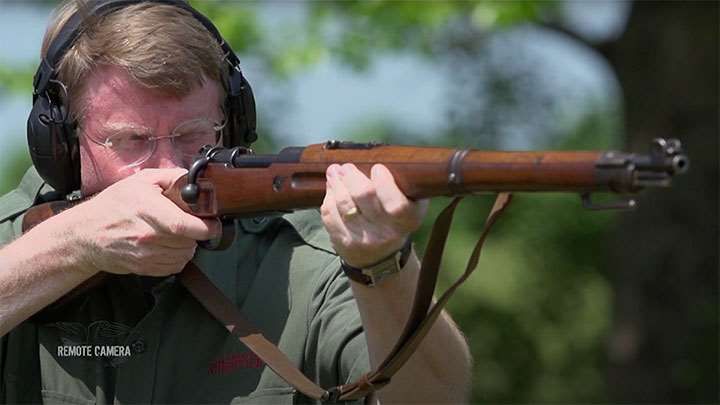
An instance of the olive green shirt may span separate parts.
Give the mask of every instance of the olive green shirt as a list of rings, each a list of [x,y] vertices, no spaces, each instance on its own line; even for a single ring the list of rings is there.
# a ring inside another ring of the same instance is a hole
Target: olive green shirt
[[[0,339],[0,399],[5,403],[39,402],[68,404],[141,403],[312,403],[276,375],[205,310],[173,277],[155,278],[127,275],[113,277],[110,281],[74,299],[63,307],[48,307]],[[236,236],[231,248],[224,251],[199,250],[194,261],[267,337],[281,349],[309,378],[325,388],[352,381],[369,369],[367,347],[357,307],[347,279],[339,269],[339,259],[332,249],[316,210],[305,210],[279,217],[268,217],[235,221]],[[23,213],[29,206],[56,197],[31,168],[17,189],[0,198],[0,246],[19,236]]]

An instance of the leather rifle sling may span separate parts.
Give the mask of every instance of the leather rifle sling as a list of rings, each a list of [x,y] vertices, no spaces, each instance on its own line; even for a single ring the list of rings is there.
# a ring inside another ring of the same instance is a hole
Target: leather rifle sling
[[[267,340],[260,330],[251,325],[234,303],[229,299],[191,261],[178,276],[179,280],[198,301],[235,336],[261,359],[278,375],[303,394],[316,400],[331,402],[360,399],[389,383],[392,377],[405,363],[415,351],[454,292],[469,276],[477,266],[482,246],[492,226],[511,200],[511,193],[504,192],[498,195],[490,212],[463,274],[446,291],[430,309],[430,306],[438,276],[441,260],[454,212],[462,197],[455,198],[440,214],[434,224],[425,254],[423,258],[412,310],[401,335],[394,347],[377,369],[363,375],[355,382],[331,388],[327,390],[320,387],[304,375],[274,344]]]
[[[325,395],[326,391],[307,378],[274,344],[267,340],[260,330],[253,326],[234,303],[223,294],[194,263],[189,262],[184,269],[178,276],[179,280],[185,287],[215,318],[221,322],[230,333],[235,336],[261,359],[266,365],[287,382],[304,394],[312,398],[320,399]]]

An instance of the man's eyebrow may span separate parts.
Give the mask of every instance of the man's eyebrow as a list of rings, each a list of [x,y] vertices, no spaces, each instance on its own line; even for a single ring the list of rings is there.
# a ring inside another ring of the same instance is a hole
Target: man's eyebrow
[[[150,128],[140,125],[131,123],[121,122],[108,122],[101,125],[99,129],[102,132],[108,133],[109,132],[113,133],[122,132],[132,132],[144,134],[150,134],[153,132]]]

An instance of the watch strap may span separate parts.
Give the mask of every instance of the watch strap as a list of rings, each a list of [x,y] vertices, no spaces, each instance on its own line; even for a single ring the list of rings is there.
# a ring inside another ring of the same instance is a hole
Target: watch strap
[[[346,276],[352,280],[363,285],[370,286],[376,285],[389,276],[397,273],[403,269],[407,263],[412,249],[411,239],[407,238],[401,249],[374,264],[362,268],[358,268],[350,265],[341,258],[341,267]]]

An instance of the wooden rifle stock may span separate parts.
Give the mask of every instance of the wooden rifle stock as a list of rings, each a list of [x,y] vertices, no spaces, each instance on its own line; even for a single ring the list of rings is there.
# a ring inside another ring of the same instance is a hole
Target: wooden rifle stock
[[[230,159],[231,150],[217,150],[197,178],[198,194],[196,202],[188,204],[185,209],[200,217],[237,216],[252,216],[271,211],[286,211],[320,206],[325,195],[326,180],[325,175],[327,167],[334,163],[352,163],[368,177],[373,164],[383,163],[393,175],[399,188],[411,199],[461,195],[487,191],[605,191],[613,188],[613,182],[621,182],[620,178],[602,179],[595,167],[602,154],[598,152],[492,152],[419,147],[351,144],[351,148],[329,149],[324,145],[316,144],[300,149],[286,149],[275,155],[261,155],[241,154]],[[182,188],[188,183],[185,177],[165,194],[182,207],[186,202],[182,197]]]
[[[207,148],[188,173],[165,192],[166,196],[187,211],[201,217],[250,217],[269,212],[280,212],[321,206],[325,193],[325,171],[332,163],[353,163],[368,177],[373,164],[383,163],[393,175],[399,188],[412,200],[440,196],[455,196],[486,192],[577,192],[587,195],[593,192],[633,193],[649,186],[669,186],[673,175],[687,169],[688,162],[676,140],[656,139],[649,155],[597,151],[589,152],[548,151],[544,152],[511,152],[404,146],[330,141],[324,144],[286,148],[277,154],[257,155],[244,148]]]

